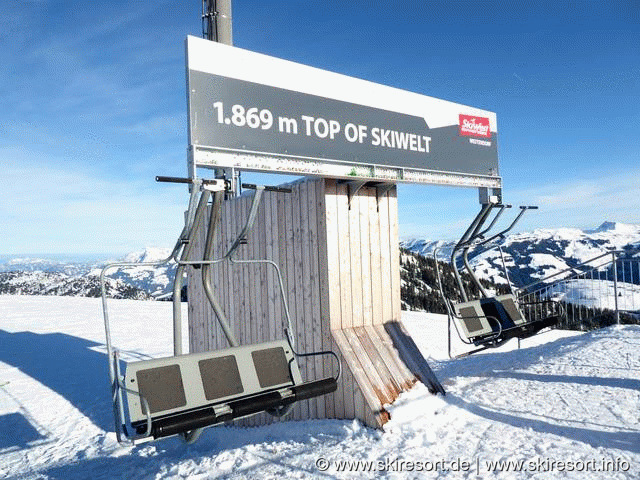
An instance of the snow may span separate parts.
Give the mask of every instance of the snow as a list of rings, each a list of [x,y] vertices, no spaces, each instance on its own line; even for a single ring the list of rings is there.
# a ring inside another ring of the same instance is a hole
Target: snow
[[[617,282],[617,286],[613,281],[607,280],[590,279],[573,279],[561,282],[549,289],[549,295],[555,299],[564,301],[570,304],[583,306],[593,308],[615,310],[616,304],[620,310],[632,311],[636,311],[640,310],[640,286],[625,282]]]
[[[403,322],[448,391],[446,396],[435,397],[420,383],[390,406],[391,419],[383,431],[371,430],[352,420],[286,422],[258,428],[218,427],[207,429],[196,445],[186,446],[175,437],[135,447],[117,445],[113,431],[101,312],[99,299],[72,297],[32,297],[2,295],[0,305],[0,478],[39,479],[96,479],[321,478],[556,479],[637,479],[640,475],[640,326],[615,327],[585,334],[557,331],[547,332],[526,341],[518,351],[513,341],[496,350],[459,360],[449,360],[446,351],[446,318],[437,315],[403,311]],[[163,302],[116,300],[110,302],[114,341],[126,354],[126,360],[171,354],[171,304]],[[490,470],[488,461],[523,462],[529,471],[521,472]],[[339,472],[345,461],[362,461],[359,468],[369,468],[368,472]],[[574,466],[590,471],[568,471],[569,461]],[[593,471],[593,467],[601,469],[603,460],[610,471]],[[317,468],[325,460],[329,463],[326,472]],[[458,342],[453,347],[459,352],[463,346]],[[558,462],[568,462],[561,471]],[[554,472],[543,472],[553,464]]]
[[[539,278],[544,278],[560,272],[567,269],[568,267],[567,263],[563,260],[556,257],[550,254],[539,253],[530,254],[531,259],[528,265],[529,267],[540,270],[539,272],[531,276]]]

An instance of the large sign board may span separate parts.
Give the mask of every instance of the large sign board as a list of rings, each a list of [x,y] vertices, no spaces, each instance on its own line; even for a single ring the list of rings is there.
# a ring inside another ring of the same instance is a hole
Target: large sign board
[[[366,180],[446,184],[499,188],[496,114],[491,112],[397,89],[189,36],[186,42],[190,165],[193,170],[199,167],[225,168]]]

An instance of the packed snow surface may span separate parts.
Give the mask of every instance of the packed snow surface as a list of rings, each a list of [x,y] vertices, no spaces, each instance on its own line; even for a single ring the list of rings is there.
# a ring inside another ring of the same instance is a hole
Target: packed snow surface
[[[446,318],[422,313],[403,313],[403,322],[444,385],[448,395],[433,397],[420,383],[390,406],[391,420],[382,431],[371,430],[351,420],[285,422],[263,427],[245,428],[226,426],[207,429],[196,445],[188,446],[173,438],[134,447],[117,445],[113,428],[100,304],[98,299],[71,297],[0,296],[0,478],[37,479],[84,479],[333,478],[546,479],[640,479],[640,326],[615,327],[586,334],[552,331],[524,342],[518,351],[514,342],[494,351],[456,360],[447,359]],[[127,361],[172,353],[170,303],[119,300],[110,302],[114,339]],[[452,346],[457,354],[465,350],[459,341]]]

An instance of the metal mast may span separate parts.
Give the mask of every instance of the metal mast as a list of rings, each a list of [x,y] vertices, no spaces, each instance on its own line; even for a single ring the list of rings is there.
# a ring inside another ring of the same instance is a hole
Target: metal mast
[[[202,0],[202,32],[203,38],[216,42],[228,45],[233,45],[232,19],[231,6],[231,0]],[[240,171],[233,169],[231,172],[233,189],[236,195],[240,195]],[[223,175],[223,170],[216,169],[215,172],[216,177]]]
[[[229,45],[233,45],[231,4],[231,0],[202,0],[202,18],[203,38],[213,41]]]

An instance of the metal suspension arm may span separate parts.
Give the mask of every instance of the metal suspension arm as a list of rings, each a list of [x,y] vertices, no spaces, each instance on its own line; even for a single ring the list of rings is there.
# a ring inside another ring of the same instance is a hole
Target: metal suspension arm
[[[459,271],[456,264],[456,258],[458,251],[468,243],[473,240],[474,234],[476,234],[483,225],[493,206],[492,204],[483,204],[482,208],[454,248],[451,255],[451,262],[454,272],[454,276],[460,290],[463,301],[467,302],[468,298]]]
[[[504,211],[504,210],[512,207],[512,205],[508,204],[498,205],[499,209],[498,212],[488,227],[480,232],[476,235],[480,238],[483,238],[485,234],[489,232],[494,226]]]
[[[539,208],[536,206],[520,206],[520,212],[507,228],[482,241],[474,246],[483,246],[490,243],[498,238],[503,238],[508,232],[512,230],[527,210]],[[473,246],[469,245],[465,248],[463,258],[465,267],[475,285],[477,286],[484,298],[488,298],[488,294],[481,284],[470,265],[468,258],[469,249]],[[491,230],[488,227],[485,232]],[[498,216],[502,212],[499,212]],[[495,223],[495,218],[493,224]]]
[[[182,335],[181,296],[185,266],[181,261],[188,259],[193,248],[193,237],[200,225],[205,212],[210,194],[209,190],[204,190],[201,194],[194,216],[193,224],[186,239],[186,244],[177,267],[174,279],[173,292],[173,320],[174,342],[174,355],[178,355],[182,354]]]
[[[478,244],[479,246],[487,244],[498,238],[501,238],[505,236],[505,234],[512,230],[519,221],[526,211],[529,210],[538,209],[538,206],[520,206],[521,211],[519,213],[513,221],[507,228],[485,240]]]
[[[499,206],[499,210],[488,227],[483,230],[476,233],[475,231],[469,238],[463,251],[463,262],[473,281],[481,293],[482,297],[488,297],[487,293],[475,275],[469,263],[468,255],[474,241],[479,238],[483,238],[484,235],[492,229],[506,208],[511,208],[511,205],[503,205],[505,204]]]
[[[218,319],[218,321],[231,347],[238,347],[238,343],[229,325],[228,320],[214,293],[210,275],[211,263],[205,263],[202,266],[202,280],[205,293]],[[206,262],[213,256],[215,234],[217,227],[220,222],[220,211],[224,192],[220,191],[214,193],[214,199],[211,208],[210,222],[208,228],[204,256],[203,260]]]

